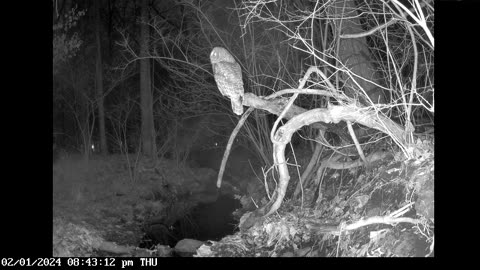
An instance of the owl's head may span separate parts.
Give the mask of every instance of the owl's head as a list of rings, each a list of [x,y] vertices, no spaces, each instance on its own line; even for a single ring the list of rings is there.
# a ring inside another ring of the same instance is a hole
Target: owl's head
[[[224,48],[220,47],[214,47],[210,55],[210,59],[212,64],[224,61],[225,62],[235,63],[236,62],[232,55]]]

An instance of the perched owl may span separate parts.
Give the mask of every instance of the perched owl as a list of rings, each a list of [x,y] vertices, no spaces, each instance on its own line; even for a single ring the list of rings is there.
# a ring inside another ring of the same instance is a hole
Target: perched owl
[[[241,67],[227,50],[221,47],[215,47],[210,54],[210,58],[213,69],[213,74],[219,90],[223,96],[227,96],[231,101],[232,109],[235,114],[240,115],[243,113],[243,101],[244,89],[243,85]]]

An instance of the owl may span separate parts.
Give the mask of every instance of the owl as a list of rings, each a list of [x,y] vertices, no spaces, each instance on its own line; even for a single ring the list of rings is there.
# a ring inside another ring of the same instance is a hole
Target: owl
[[[225,49],[221,47],[215,47],[210,54],[210,60],[212,65],[214,77],[219,90],[223,96],[227,96],[231,101],[232,109],[235,114],[240,115],[243,113],[243,102],[244,90],[242,78],[242,73],[240,65],[235,60],[231,54]]]

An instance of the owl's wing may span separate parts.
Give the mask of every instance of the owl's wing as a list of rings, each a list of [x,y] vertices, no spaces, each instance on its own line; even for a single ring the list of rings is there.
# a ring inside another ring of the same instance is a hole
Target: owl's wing
[[[237,85],[242,86],[243,88],[242,72],[241,68],[239,64],[235,62],[235,63],[232,64],[232,68],[233,72],[234,73],[236,78],[238,78]]]
[[[224,82],[229,84],[230,85],[243,88],[243,83],[242,78],[241,67],[236,63],[222,63],[217,66],[215,70],[216,70],[215,76],[219,75],[220,78],[223,78]]]

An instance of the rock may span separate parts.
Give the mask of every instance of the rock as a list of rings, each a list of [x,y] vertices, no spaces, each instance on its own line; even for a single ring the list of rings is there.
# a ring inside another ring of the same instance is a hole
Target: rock
[[[176,252],[183,256],[186,256],[195,254],[197,249],[202,245],[204,244],[203,242],[198,240],[192,239],[183,239],[178,242],[174,248]]]
[[[280,256],[282,257],[295,257],[293,253],[294,252],[288,251],[286,252],[285,253]]]
[[[169,247],[171,246],[158,245],[156,248],[157,250],[157,257],[171,257],[171,256],[173,249]]]

